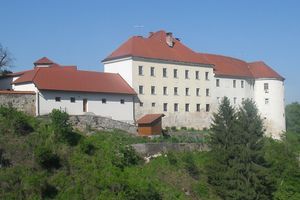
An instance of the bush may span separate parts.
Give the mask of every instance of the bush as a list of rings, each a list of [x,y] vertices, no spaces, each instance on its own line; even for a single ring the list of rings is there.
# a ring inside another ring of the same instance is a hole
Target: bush
[[[89,155],[93,155],[96,149],[94,145],[91,143],[85,140],[80,144],[80,148],[82,152]]]
[[[29,116],[28,116],[24,113],[16,110],[15,108],[11,107],[5,107],[1,106],[0,109],[0,118],[2,122],[2,125],[6,126],[3,128],[11,131],[15,134],[20,135],[26,135],[31,132],[33,131],[33,127],[30,125],[29,120]]]
[[[49,170],[53,169],[57,169],[61,167],[60,160],[59,156],[56,154],[50,149],[46,147],[41,146],[36,149],[34,155],[35,153],[35,158],[37,163],[43,168]]]
[[[187,127],[181,127],[181,130],[187,130]]]
[[[173,152],[169,152],[167,155],[168,160],[170,164],[171,165],[172,165],[176,166],[178,162],[178,158],[176,156]]]
[[[121,169],[123,169],[126,167],[139,164],[141,160],[142,160],[140,156],[138,156],[134,149],[130,146],[125,146],[127,147],[123,147],[118,151],[120,152],[117,152],[116,157],[113,161],[113,164]]]
[[[188,154],[184,157],[185,167],[185,168],[191,177],[197,180],[199,180],[199,178],[200,174],[198,169],[195,163],[193,156],[190,153]]]
[[[9,159],[5,158],[4,153],[5,153],[3,149],[0,149],[0,169],[4,167],[9,167],[11,164]]]
[[[171,129],[173,131],[177,131],[177,130],[176,126],[172,126]]]

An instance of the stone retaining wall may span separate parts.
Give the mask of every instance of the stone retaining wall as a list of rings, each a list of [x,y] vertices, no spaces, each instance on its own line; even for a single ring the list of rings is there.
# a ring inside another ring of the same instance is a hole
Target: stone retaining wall
[[[91,115],[72,115],[69,120],[72,125],[79,130],[84,131],[88,129],[101,130],[110,130],[117,129],[122,130],[134,135],[137,135],[137,127],[133,125],[128,123],[115,120],[99,116]]]
[[[11,106],[15,108],[20,111],[22,111],[30,115],[35,116],[36,112],[35,104],[36,100],[36,97],[34,93],[12,93],[6,92],[8,93],[0,93],[0,106]]]
[[[180,152],[191,151],[208,151],[208,149],[207,145],[199,143],[142,143],[140,144],[135,144],[131,145],[135,150],[137,153],[143,156],[149,156],[154,155],[160,153],[166,153],[172,151]]]

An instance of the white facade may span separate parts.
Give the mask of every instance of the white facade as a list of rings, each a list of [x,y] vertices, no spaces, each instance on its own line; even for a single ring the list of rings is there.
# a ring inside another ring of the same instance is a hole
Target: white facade
[[[136,106],[136,117],[138,118],[146,114],[153,113],[162,113],[166,115],[163,119],[163,126],[190,127],[202,129],[210,126],[212,115],[217,109],[220,101],[225,96],[229,98],[232,105],[238,108],[243,100],[248,98],[254,100],[264,121],[267,134],[275,138],[279,138],[281,133],[285,130],[284,97],[284,85],[282,80],[274,79],[259,79],[240,77],[230,77],[218,76],[214,74],[212,66],[208,65],[195,65],[183,63],[179,63],[150,59],[135,58],[129,57],[122,60],[107,61],[103,63],[105,72],[119,73],[134,89],[137,93],[141,104]],[[264,87],[264,83],[268,83],[269,93],[265,93]],[[177,70],[177,77],[174,77],[174,70]],[[178,94],[173,93],[176,86]],[[188,78],[185,78],[186,71],[188,71]],[[210,110],[205,110],[208,104]],[[206,94],[206,90],[209,90],[209,95]],[[196,77],[196,70],[198,74],[198,80]],[[188,104],[188,112],[186,109],[186,104]],[[206,73],[209,74],[206,81]],[[197,108],[200,103],[200,110]],[[266,105],[266,99],[269,99]],[[185,93],[188,89],[188,94]],[[199,90],[198,95],[196,90]],[[153,92],[153,86],[155,91]]]

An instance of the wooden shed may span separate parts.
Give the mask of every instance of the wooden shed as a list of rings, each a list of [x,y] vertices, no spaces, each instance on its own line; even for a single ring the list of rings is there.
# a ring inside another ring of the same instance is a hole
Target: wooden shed
[[[138,125],[138,134],[144,136],[158,135],[162,134],[162,117],[166,116],[163,114],[148,114],[146,115],[145,115],[137,121]]]

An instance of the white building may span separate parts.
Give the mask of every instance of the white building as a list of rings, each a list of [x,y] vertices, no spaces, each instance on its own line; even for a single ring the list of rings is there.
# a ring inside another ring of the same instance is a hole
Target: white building
[[[134,111],[134,99],[136,95],[134,91],[119,74],[113,73],[106,73],[77,70],[76,66],[61,66],[44,57],[36,62],[34,69],[22,72],[14,73],[5,78],[1,78],[0,81],[1,89],[10,89],[16,91],[31,91],[36,93],[36,115],[44,115],[48,114],[54,109],[59,109],[65,111],[71,115],[81,115],[87,113],[91,113],[114,119],[131,123],[135,122]]]
[[[233,105],[239,106],[242,101],[247,98],[253,99],[256,103],[261,115],[265,122],[267,133],[273,137],[278,138],[281,132],[285,130],[284,95],[284,78],[277,73],[263,62],[256,62],[250,63],[234,58],[218,55],[199,53],[193,51],[181,43],[179,39],[173,37],[171,33],[167,33],[164,31],[159,31],[154,33],[150,33],[149,37],[134,36],[129,39],[103,60],[104,68],[105,72],[119,73],[138,94],[139,104],[136,108],[136,113],[137,119],[143,115],[154,113],[164,113],[166,117],[163,118],[163,125],[167,126],[203,128],[210,126],[212,113],[217,109],[218,103],[222,97],[227,96],[231,101]]]

